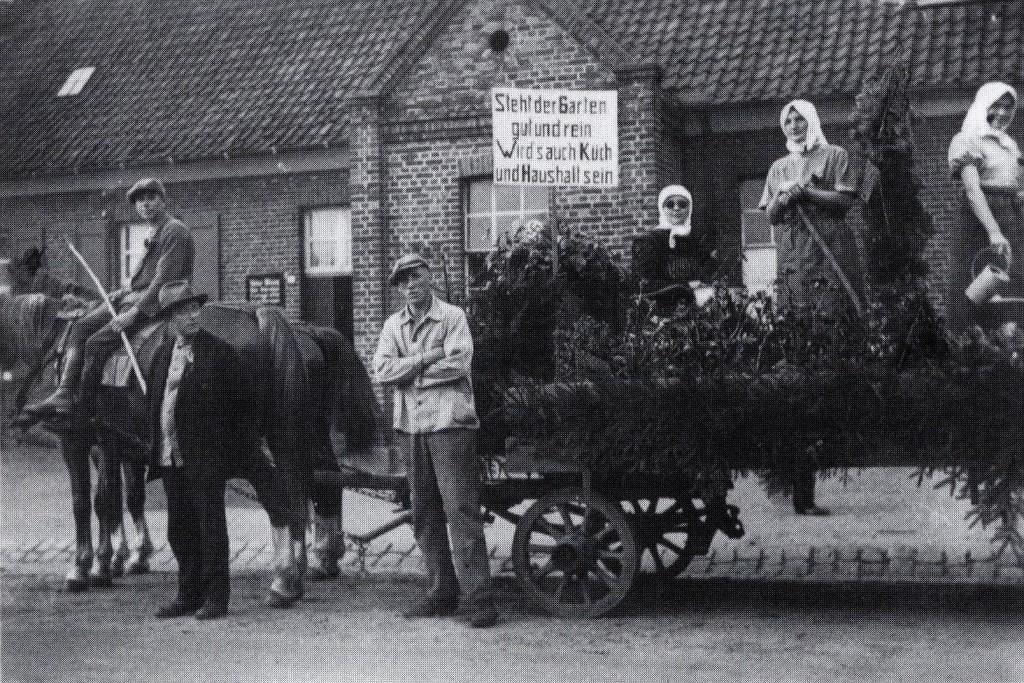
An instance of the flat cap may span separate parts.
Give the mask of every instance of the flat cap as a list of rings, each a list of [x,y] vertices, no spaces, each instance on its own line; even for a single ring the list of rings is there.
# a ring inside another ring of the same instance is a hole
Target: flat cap
[[[421,267],[429,268],[428,263],[419,254],[413,253],[401,256],[395,263],[389,277],[389,284],[395,285],[397,278],[403,273]]]
[[[134,184],[128,191],[126,195],[129,202],[134,203],[135,199],[135,195],[144,191],[149,191],[154,192],[166,199],[166,191],[163,184],[159,179],[153,178],[143,178]]]

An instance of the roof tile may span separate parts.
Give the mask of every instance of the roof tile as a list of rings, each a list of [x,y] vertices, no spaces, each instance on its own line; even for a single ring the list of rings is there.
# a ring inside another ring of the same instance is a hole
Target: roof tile
[[[326,4],[321,0],[183,0],[162,4],[138,0],[38,0],[39,11],[24,24],[13,60],[5,60],[3,76],[18,87],[15,107],[0,114],[13,142],[0,173],[9,176],[79,167],[101,168],[171,158],[177,161],[343,144],[347,136],[343,111],[348,97],[379,78],[400,48],[413,40],[435,10],[437,2],[398,0],[350,0]],[[693,106],[783,100],[797,95],[819,97],[850,94],[897,53],[909,48],[915,86],[975,85],[994,76],[1019,81],[1024,70],[1024,1],[998,0],[906,9],[886,0],[659,0],[574,0],[574,4],[628,52],[657,60],[663,70],[663,87]],[[54,97],[70,70],[81,65],[99,66],[80,97]]]

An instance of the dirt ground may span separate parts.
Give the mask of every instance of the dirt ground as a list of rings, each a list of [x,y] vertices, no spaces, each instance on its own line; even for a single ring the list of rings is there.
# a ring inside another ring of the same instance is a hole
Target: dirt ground
[[[504,617],[495,629],[474,632],[456,618],[408,621],[395,614],[420,588],[404,577],[349,578],[314,586],[308,599],[289,611],[271,611],[259,604],[263,577],[235,577],[231,614],[222,621],[156,620],[149,615],[173,590],[172,574],[129,579],[120,588],[79,594],[60,593],[51,579],[5,576],[3,595],[3,682],[196,681],[670,681],[1024,681],[1024,642],[1019,615],[1021,594],[1000,589],[958,590],[918,586],[819,586],[729,582],[681,582],[665,587],[643,586],[634,602],[613,617],[586,621],[552,619],[518,603],[517,590],[503,581],[498,605]]]
[[[456,618],[409,622],[396,615],[420,593],[419,577],[404,571],[345,576],[339,581],[309,585],[307,599],[290,611],[271,611],[260,603],[268,579],[264,572],[235,574],[229,617],[221,621],[157,620],[151,614],[174,593],[174,571],[122,579],[116,588],[70,594],[60,591],[64,563],[39,569],[9,566],[1,568],[2,682],[238,681],[745,681],[1024,681],[1024,633],[1019,616],[1024,600],[1021,584],[894,582],[822,582],[695,578],[664,585],[642,583],[631,601],[607,618],[578,622],[550,618],[521,600],[521,593],[507,577],[499,580],[501,621],[493,630],[473,631]],[[957,557],[969,549],[979,557],[990,551],[988,530],[969,529],[962,519],[967,505],[927,486],[918,488],[905,471],[871,470],[821,481],[819,499],[836,513],[828,518],[795,518],[787,501],[766,497],[756,481],[742,480],[730,497],[743,511],[749,534],[740,541],[715,541],[720,557],[766,549],[793,554],[809,547],[910,548]],[[50,537],[69,540],[71,532],[67,476],[56,452],[41,445],[8,446],[1,454],[3,546]],[[229,513],[233,543],[248,535],[264,533],[262,513],[234,496]],[[390,509],[346,497],[346,530],[361,530]],[[156,543],[165,543],[163,500],[156,485],[147,502]],[[511,529],[495,525],[488,529],[488,542],[505,552]],[[409,544],[407,528],[380,542]]]

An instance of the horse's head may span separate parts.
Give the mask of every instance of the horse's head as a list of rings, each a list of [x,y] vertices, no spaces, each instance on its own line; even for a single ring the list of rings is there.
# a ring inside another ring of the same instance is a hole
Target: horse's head
[[[45,247],[42,251],[36,247],[31,247],[24,252],[21,257],[11,259],[6,268],[11,294],[22,294],[37,293],[58,299],[69,293],[88,302],[98,300],[98,294],[90,289],[83,287],[73,280],[63,276],[50,274],[45,257]],[[5,279],[0,271],[0,288]]]
[[[0,349],[5,367],[20,361],[30,364],[41,354],[46,352],[55,339],[55,323],[60,306],[60,301],[41,294],[26,294],[24,295],[0,295]]]
[[[34,246],[25,251],[20,257],[11,259],[7,266],[7,275],[12,293],[21,294],[33,291],[32,286],[37,274],[43,265],[44,251]]]

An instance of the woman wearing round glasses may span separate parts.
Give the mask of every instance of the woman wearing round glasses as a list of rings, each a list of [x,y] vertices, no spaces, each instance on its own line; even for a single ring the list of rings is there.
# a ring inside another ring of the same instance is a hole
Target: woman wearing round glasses
[[[819,117],[814,105],[806,100],[794,100],[784,107],[780,116],[780,125],[786,137],[788,155],[775,161],[768,173],[760,207],[767,212],[776,233],[778,302],[781,308],[810,307],[813,313],[834,314],[841,299],[840,279],[811,232],[807,229],[804,218],[808,219],[842,268],[848,266],[852,250],[852,236],[845,223],[845,215],[854,202],[860,180],[845,148],[828,143],[822,131]]]
[[[1017,110],[1018,95],[1014,88],[1004,83],[990,81],[979,89],[959,132],[951,141],[948,156],[951,173],[960,181],[963,190],[955,220],[959,231],[952,305],[952,318],[957,325],[975,321],[987,326],[1000,323],[1009,311],[1005,307],[973,306],[963,293],[973,276],[971,269],[976,254],[986,247],[992,259],[1009,272],[1010,283],[1003,289],[1003,295],[1020,296],[1024,293],[1024,266],[1012,251],[1024,242],[1024,219],[1022,215],[1022,193],[1024,186],[1024,159],[1016,142],[1007,132]]]
[[[714,236],[708,231],[694,228],[692,221],[692,198],[688,190],[680,185],[669,185],[659,194],[659,208],[660,220],[657,226],[634,240],[632,261],[634,275],[638,281],[640,294],[652,304],[654,314],[669,315],[681,304],[691,304],[694,300],[693,288],[709,281],[713,275],[715,267],[714,252]]]

